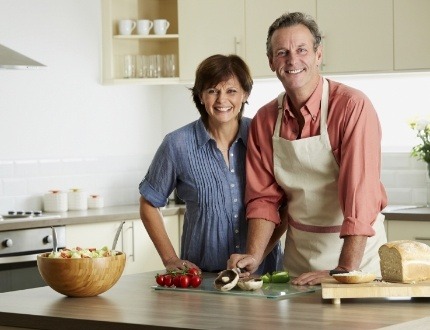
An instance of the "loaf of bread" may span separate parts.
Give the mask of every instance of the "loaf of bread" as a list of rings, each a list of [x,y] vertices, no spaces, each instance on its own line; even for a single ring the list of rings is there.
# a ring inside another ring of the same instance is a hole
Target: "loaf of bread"
[[[412,283],[430,279],[430,246],[420,242],[409,240],[399,240],[386,243],[379,248],[380,265],[382,277],[382,280],[389,282]]]

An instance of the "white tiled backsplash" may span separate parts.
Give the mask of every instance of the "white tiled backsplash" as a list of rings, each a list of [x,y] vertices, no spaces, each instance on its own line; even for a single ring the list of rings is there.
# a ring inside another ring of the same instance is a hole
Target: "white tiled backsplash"
[[[410,153],[382,153],[382,170],[381,179],[386,189],[388,197],[388,203],[391,205],[401,204],[402,205],[425,205],[427,201],[427,187],[428,183],[427,172],[427,164],[422,161],[418,161],[410,156]]]
[[[3,213],[9,210],[42,210],[42,195],[52,189],[67,191],[73,188],[83,189],[90,194],[97,194],[103,196],[106,206],[125,205],[138,203],[138,184],[145,174],[152,157],[131,156],[123,157],[108,157],[62,159],[14,160],[0,161],[0,212]],[[426,204],[427,184],[426,164],[413,159],[408,153],[383,153],[382,158],[382,181],[385,186],[389,200],[389,204],[417,205]]]
[[[61,159],[19,160],[0,160],[0,213],[4,213],[10,210],[43,210],[42,196],[50,190],[57,190],[68,191],[73,188],[79,188],[90,194],[96,194],[104,197],[104,206],[126,205],[139,203],[138,184],[145,174],[152,157],[132,156],[111,157]]]

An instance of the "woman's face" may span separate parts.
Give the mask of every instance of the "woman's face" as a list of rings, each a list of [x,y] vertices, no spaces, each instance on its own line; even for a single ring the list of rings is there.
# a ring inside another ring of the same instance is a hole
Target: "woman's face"
[[[218,85],[206,89],[202,92],[201,99],[209,116],[209,123],[218,124],[229,122],[233,120],[236,120],[243,103],[247,101],[248,96],[241,86],[237,78],[232,76],[231,78],[218,84]]]

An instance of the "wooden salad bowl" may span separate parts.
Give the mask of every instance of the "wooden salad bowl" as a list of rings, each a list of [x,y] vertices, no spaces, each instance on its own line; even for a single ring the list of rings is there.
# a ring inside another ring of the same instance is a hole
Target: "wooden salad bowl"
[[[126,258],[124,252],[117,252],[117,255],[113,256],[96,258],[78,258],[74,259],[54,258],[48,258],[49,253],[45,253],[37,255],[37,264],[39,272],[46,283],[54,290],[64,295],[71,297],[87,297],[96,296],[108,290],[116,284],[123,272],[125,265]]]

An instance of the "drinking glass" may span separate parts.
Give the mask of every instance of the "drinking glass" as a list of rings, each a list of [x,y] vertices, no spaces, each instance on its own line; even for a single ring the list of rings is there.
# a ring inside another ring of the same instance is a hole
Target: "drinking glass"
[[[124,78],[131,78],[135,77],[135,56],[133,55],[125,55],[124,58],[124,67],[123,74]]]
[[[175,77],[176,75],[176,56],[173,54],[168,54],[163,56],[163,76],[166,77]]]

